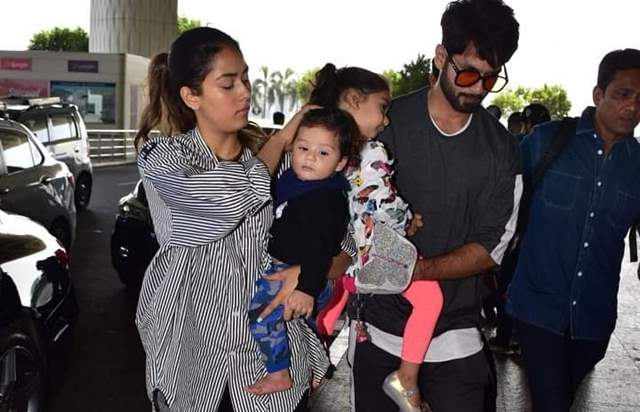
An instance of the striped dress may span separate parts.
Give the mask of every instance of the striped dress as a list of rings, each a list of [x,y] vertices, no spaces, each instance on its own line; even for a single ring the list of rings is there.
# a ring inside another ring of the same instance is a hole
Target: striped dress
[[[250,395],[242,389],[266,374],[257,344],[250,334],[247,312],[255,289],[255,281],[263,272],[270,260],[266,251],[268,231],[272,221],[272,208],[270,200],[270,176],[265,165],[246,148],[238,161],[221,161],[216,158],[196,129],[180,136],[151,139],[140,150],[138,164],[148,199],[160,248],[147,270],[139,299],[136,322],[146,354],[146,381],[149,398],[157,388],[164,394],[172,411],[216,411],[225,387],[228,385],[235,412],[292,411],[309,387],[310,382],[318,383],[330,364],[319,341],[303,320],[288,321],[288,335],[291,346],[291,372],[294,384],[290,390],[263,396]]]

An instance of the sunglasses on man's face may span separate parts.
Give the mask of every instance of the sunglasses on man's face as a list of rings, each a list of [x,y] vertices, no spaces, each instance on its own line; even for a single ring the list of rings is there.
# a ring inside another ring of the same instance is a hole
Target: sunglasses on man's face
[[[506,66],[503,66],[504,70],[504,76],[500,75],[500,73],[492,73],[483,75],[476,69],[472,67],[461,69],[457,66],[450,54],[448,59],[456,75],[454,81],[455,84],[460,87],[471,87],[479,81],[482,81],[483,89],[488,92],[496,93],[504,89],[504,88],[508,82],[508,75]]]

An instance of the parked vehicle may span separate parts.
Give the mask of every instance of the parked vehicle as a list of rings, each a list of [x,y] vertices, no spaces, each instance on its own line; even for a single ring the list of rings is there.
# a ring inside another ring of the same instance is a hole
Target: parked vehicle
[[[118,212],[116,216],[114,230],[111,237],[111,253],[112,263],[120,279],[127,287],[136,288],[140,286],[146,269],[159,247],[155,234],[142,181],[138,181],[133,191],[120,199],[118,206]]]
[[[54,159],[51,155],[24,125],[10,120],[0,119],[0,207],[6,211],[24,215],[42,224],[68,248],[71,244],[75,233],[76,217],[74,202],[74,178],[65,164]]]
[[[159,247],[155,234],[153,224],[149,210],[146,196],[142,182],[138,181],[133,191],[120,199],[113,232],[111,238],[111,254],[112,264],[121,280],[127,287],[136,288],[140,286],[146,269]],[[282,126],[269,123],[260,125],[265,132],[270,135],[278,131]]]
[[[56,97],[23,99],[19,98],[4,98],[5,111],[11,119],[18,121],[28,127],[38,139],[51,153],[55,159],[64,162],[73,174],[76,183],[75,192],[75,202],[77,210],[83,210],[87,208],[91,198],[93,179],[93,171],[89,153],[88,133],[83,119],[76,105],[61,102],[60,98]]]
[[[0,411],[43,411],[47,385],[47,376],[52,359],[62,350],[68,350],[78,314],[77,302],[68,272],[68,258],[65,249],[42,226],[23,216],[13,215],[0,210]]]

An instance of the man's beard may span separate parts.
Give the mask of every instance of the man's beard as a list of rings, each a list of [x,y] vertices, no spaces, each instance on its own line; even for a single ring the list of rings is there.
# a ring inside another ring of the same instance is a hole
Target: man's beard
[[[449,104],[457,111],[463,113],[472,113],[476,111],[481,104],[486,94],[480,95],[465,93],[460,93],[456,94],[453,83],[443,73],[439,79],[441,89]],[[461,101],[463,97],[473,98],[472,99],[465,102]]]

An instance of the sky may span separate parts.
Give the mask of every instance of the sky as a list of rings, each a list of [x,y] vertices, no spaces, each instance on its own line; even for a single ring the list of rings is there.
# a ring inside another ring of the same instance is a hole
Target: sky
[[[222,1],[178,0],[178,14],[223,30],[239,41],[252,76],[257,76],[259,67],[265,65],[274,70],[294,69],[298,74],[331,61],[337,66],[360,66],[378,72],[388,69],[398,70],[421,54],[431,57],[441,37],[440,18],[448,0],[325,0],[319,1],[297,0],[270,0]],[[591,95],[596,79],[598,63],[607,51],[624,47],[640,48],[640,0],[587,0],[577,1],[555,0],[507,0],[520,24],[520,40],[518,49],[507,66],[510,80],[508,87],[540,87],[544,84],[560,84],[567,90],[573,106],[569,114],[578,115],[584,107],[592,103]],[[3,22],[0,28],[0,50],[25,50],[34,32],[55,26],[72,27],[79,26],[90,32],[90,0],[19,0],[5,8]],[[491,95],[484,103],[490,103]]]

